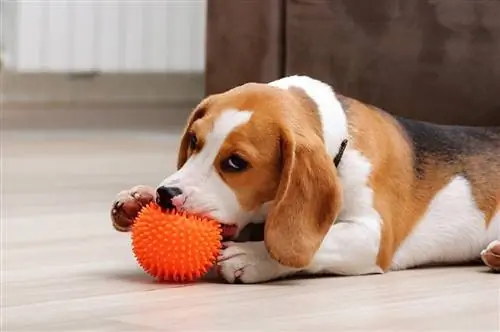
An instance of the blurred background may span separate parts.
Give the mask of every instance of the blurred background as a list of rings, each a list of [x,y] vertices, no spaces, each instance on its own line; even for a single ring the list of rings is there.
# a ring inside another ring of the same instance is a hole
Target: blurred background
[[[130,1],[92,1],[55,0],[33,1],[1,0],[1,67],[3,126],[12,128],[30,126],[40,128],[44,126],[79,127],[86,125],[113,128],[123,125],[167,125],[183,123],[187,112],[179,113],[181,109],[188,109],[203,96],[203,77],[205,57],[206,1],[202,0]],[[141,108],[140,117],[137,111],[124,110],[132,107]],[[170,113],[166,104],[176,109]],[[70,111],[69,108],[79,108],[79,111]]]
[[[306,74],[329,83],[339,92],[376,105],[394,114],[436,122],[452,124],[491,125],[500,121],[497,93],[500,79],[500,1],[396,0],[381,0],[368,4],[362,0],[244,0],[240,1],[203,0],[1,0],[1,72],[4,125],[23,126],[26,119],[39,126],[63,124],[82,127],[85,123],[109,128],[120,127],[129,120],[135,125],[180,125],[187,115],[180,109],[188,109],[206,94],[221,92],[248,81],[267,82],[287,75]],[[60,111],[61,107],[87,107],[85,112]],[[51,112],[32,112],[26,109],[51,107]],[[133,107],[143,109],[140,113],[128,110]],[[24,111],[9,112],[14,108],[24,108]],[[105,106],[108,112],[97,111]]]

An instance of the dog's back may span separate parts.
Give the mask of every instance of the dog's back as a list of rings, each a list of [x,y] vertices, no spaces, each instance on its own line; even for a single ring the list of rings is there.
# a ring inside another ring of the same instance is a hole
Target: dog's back
[[[479,175],[483,172],[493,171],[500,169],[500,127],[477,127],[446,125],[442,125],[396,117],[398,122],[404,130],[413,147],[415,153],[414,164],[415,170],[419,177],[425,177],[425,174],[429,158],[443,166],[452,167],[456,174],[461,174],[467,177],[474,177]],[[478,174],[471,174],[471,169],[479,168],[483,171]],[[491,183],[490,186],[495,186],[499,189],[500,183]],[[496,175],[500,176],[499,170]]]

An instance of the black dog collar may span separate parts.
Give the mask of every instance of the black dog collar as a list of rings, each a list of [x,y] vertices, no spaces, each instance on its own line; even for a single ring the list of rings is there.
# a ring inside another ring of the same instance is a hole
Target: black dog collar
[[[341,144],[339,148],[339,150],[337,154],[334,159],[335,168],[336,166],[337,168],[342,158],[344,152],[346,148],[348,141],[347,139],[344,139]]]

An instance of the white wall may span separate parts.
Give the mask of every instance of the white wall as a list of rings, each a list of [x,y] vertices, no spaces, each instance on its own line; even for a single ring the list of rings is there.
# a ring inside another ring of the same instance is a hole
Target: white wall
[[[18,0],[0,0],[4,2],[2,24],[5,48],[4,64],[8,70],[19,72],[77,72],[96,71],[112,73],[127,73],[202,72],[204,68],[205,52],[205,0]]]

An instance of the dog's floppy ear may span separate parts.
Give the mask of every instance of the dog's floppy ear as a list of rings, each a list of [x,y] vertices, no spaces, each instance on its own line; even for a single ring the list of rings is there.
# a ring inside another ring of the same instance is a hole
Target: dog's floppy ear
[[[207,98],[198,105],[194,110],[189,117],[181,138],[180,146],[178,152],[177,165],[177,169],[181,168],[187,160],[188,156],[189,139],[190,139],[189,131],[193,123],[197,120],[205,116],[208,105],[209,98]]]
[[[282,168],[281,177],[274,203],[265,224],[264,238],[266,247],[272,258],[284,265],[297,268],[303,268],[309,264],[327,232],[338,215],[342,204],[342,191],[333,160],[328,155],[320,137],[314,133],[305,133],[296,129],[283,127],[280,139],[281,146]]]

